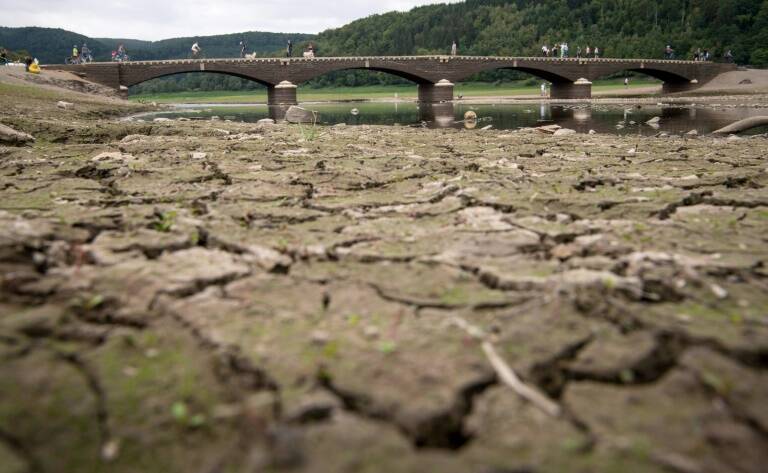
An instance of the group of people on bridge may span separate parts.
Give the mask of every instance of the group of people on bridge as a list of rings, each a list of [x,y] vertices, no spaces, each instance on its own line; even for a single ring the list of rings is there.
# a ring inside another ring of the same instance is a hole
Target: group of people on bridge
[[[692,59],[697,62],[700,61],[704,62],[713,60],[713,56],[708,49],[697,48],[692,55]],[[664,50],[663,57],[668,60],[672,60],[676,59],[675,50],[671,45],[667,45]],[[729,49],[724,52],[722,57],[725,62],[730,63],[734,63],[734,57],[731,49]]]
[[[73,45],[72,52],[70,57],[67,62],[74,64],[82,64],[92,62],[93,58],[90,50],[85,41],[79,50],[77,45]]]
[[[545,43],[541,48],[542,57],[567,58],[571,57],[570,45],[564,42],[550,46]],[[76,64],[88,63],[93,60],[91,52],[86,43],[78,50],[77,44],[73,46],[71,57],[67,58],[67,63]],[[583,50],[581,46],[576,47],[575,58],[600,58],[603,52],[598,46],[592,47],[588,45]],[[112,62],[118,62],[129,61],[124,44],[119,44],[117,50],[112,52]],[[709,61],[713,58],[708,49],[697,48],[693,54],[693,61]],[[256,57],[256,52],[247,54],[247,41],[243,38],[239,43],[240,57],[252,59]],[[317,47],[310,41],[303,53],[303,57],[308,58],[317,57]],[[675,50],[670,44],[664,48],[663,55],[664,59],[673,60],[677,57]],[[191,47],[191,58],[202,58],[202,49],[196,40]],[[293,42],[289,39],[284,50],[285,56],[289,58],[293,56]],[[722,56],[725,61],[731,63],[735,61],[732,52],[729,48]],[[453,40],[450,50],[450,56],[456,56],[458,52],[457,43]],[[8,62],[7,53],[4,49],[0,54],[0,65]]]
[[[559,44],[555,44],[551,47],[546,44],[542,46],[541,51],[543,57],[566,58],[570,57],[570,48],[568,44],[564,42]],[[577,46],[575,54],[575,58],[599,58],[601,53],[600,48],[596,46],[593,48],[588,45],[582,50],[581,46]]]

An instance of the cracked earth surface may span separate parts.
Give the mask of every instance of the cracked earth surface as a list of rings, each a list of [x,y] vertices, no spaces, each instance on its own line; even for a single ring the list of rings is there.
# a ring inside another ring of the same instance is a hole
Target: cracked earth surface
[[[75,111],[5,112],[2,121],[39,137],[32,148],[0,148],[0,466],[1,471],[356,472],[450,472],[593,471],[762,472],[768,460],[768,189],[767,139],[634,138],[599,135],[554,137],[532,132],[460,132],[392,127],[331,127],[307,141],[299,128],[218,122],[122,123],[99,117],[93,106],[78,105]],[[501,383],[478,342],[451,322],[458,317],[485,331],[505,362],[527,383],[561,406],[562,415],[551,418]]]

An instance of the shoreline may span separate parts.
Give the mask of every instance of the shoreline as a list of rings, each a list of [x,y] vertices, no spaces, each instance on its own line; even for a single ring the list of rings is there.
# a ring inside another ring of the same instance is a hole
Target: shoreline
[[[757,108],[768,107],[768,94],[758,94],[716,95],[676,95],[641,97],[594,97],[590,99],[552,99],[533,96],[520,97],[498,96],[471,98],[442,102],[456,105],[465,104],[528,104],[532,103],[553,104],[650,104],[689,104],[734,102],[748,100],[759,103],[745,104],[743,105]],[[199,107],[217,107],[224,108],[229,107],[270,106],[265,102],[203,102],[199,103],[191,102],[180,102],[178,103],[157,103],[158,107],[192,108]],[[359,103],[408,104],[418,104],[418,100],[394,99],[376,99],[324,100],[317,100],[299,101],[298,106],[316,104],[350,104]]]

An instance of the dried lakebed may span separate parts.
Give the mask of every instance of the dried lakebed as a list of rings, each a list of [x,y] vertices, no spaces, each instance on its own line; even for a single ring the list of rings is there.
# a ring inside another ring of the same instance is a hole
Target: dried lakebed
[[[82,118],[73,122],[63,117],[49,120],[6,120],[39,138],[35,146],[0,150],[0,357],[0,463],[6,471],[175,471],[424,472],[600,471],[761,472],[768,461],[768,267],[768,139],[661,139],[590,135],[555,137],[534,132],[480,132],[361,126],[320,128],[316,135],[296,127],[217,122],[123,123]],[[560,416],[550,416],[503,385],[481,346],[462,323],[482,331],[501,359],[526,383],[558,405]]]

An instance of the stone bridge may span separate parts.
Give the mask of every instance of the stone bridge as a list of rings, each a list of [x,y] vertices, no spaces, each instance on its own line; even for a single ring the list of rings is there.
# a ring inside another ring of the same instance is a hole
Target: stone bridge
[[[696,89],[721,73],[737,69],[733,64],[671,60],[561,58],[531,57],[425,56],[402,57],[327,57],[305,58],[205,59],[93,63],[82,65],[49,65],[44,68],[73,72],[88,80],[123,91],[129,87],[155,78],[189,72],[208,72],[225,74],[256,81],[268,87],[269,105],[297,104],[297,86],[316,77],[336,71],[364,69],[392,74],[417,83],[420,102],[435,103],[453,100],[453,85],[482,72],[500,69],[518,70],[538,77],[551,83],[551,97],[555,99],[590,99],[592,80],[626,71],[639,72],[663,81],[663,92],[670,93]]]

